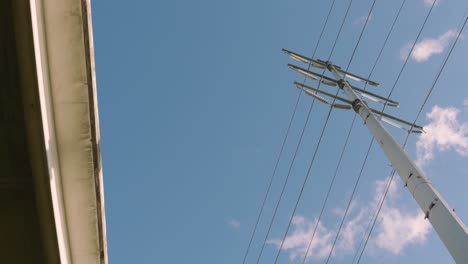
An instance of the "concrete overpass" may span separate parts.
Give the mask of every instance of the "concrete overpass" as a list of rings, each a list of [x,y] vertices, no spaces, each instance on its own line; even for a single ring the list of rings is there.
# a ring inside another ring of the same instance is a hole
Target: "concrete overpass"
[[[100,155],[100,144],[91,19],[89,0],[0,0],[0,95],[0,263],[54,263],[103,264],[107,262],[106,234],[102,175]]]

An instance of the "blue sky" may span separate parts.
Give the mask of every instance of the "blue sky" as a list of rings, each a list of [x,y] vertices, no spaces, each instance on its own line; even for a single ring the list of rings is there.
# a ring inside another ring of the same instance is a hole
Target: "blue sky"
[[[331,1],[219,1],[212,0],[190,1],[93,1],[93,20],[105,190],[109,258],[111,263],[241,263],[299,92],[292,83],[304,79],[286,67],[287,62],[303,66],[289,59],[280,49],[286,48],[311,57]],[[467,194],[468,180],[468,90],[462,80],[466,73],[468,50],[466,38],[458,43],[419,120],[427,128],[428,134],[411,137],[407,148],[411,157],[418,161],[435,186],[464,222],[468,222]],[[395,185],[361,263],[451,263],[451,257],[431,227],[421,220],[424,216],[398,178]],[[419,48],[411,58],[391,97],[402,105],[387,112],[409,120],[414,119],[437,72],[466,8],[464,0],[440,0],[435,7],[421,36]],[[286,248],[281,253],[279,263],[298,263],[304,239],[320,209],[353,116],[353,112],[336,110],[332,115],[299,206]],[[340,212],[345,208],[371,137],[359,119],[354,129],[321,223],[318,239],[323,246],[317,245],[307,263],[324,263],[319,251],[326,249],[340,221]],[[324,123],[328,107],[317,103],[314,107],[260,263],[272,263],[277,249],[275,242],[282,237]],[[344,233],[349,243],[338,242],[339,246],[332,259],[332,263],[350,263],[362,235],[360,229],[372,207],[381,182],[389,175],[391,168],[381,150],[374,146],[364,171]],[[387,96],[404,61],[400,53],[413,41],[430,7],[426,0],[409,0],[406,4],[372,79],[382,84],[371,91]],[[302,96],[257,234],[246,263],[255,263],[270,219],[293,156],[312,98]],[[368,74],[401,2],[377,0],[373,15],[349,70],[361,75]],[[354,0],[348,18],[331,59],[337,65],[346,67],[372,0]],[[326,60],[349,1],[337,1],[328,25],[315,57]],[[404,141],[405,131],[387,127],[399,142]],[[335,88],[323,87],[333,93]]]

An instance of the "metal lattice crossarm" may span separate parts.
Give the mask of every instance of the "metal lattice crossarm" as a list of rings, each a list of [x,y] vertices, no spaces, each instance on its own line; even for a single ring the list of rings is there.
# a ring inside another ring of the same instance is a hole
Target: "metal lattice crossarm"
[[[346,76],[353,76],[342,70],[331,63],[313,60],[296,53],[285,50],[284,51],[294,59],[307,63],[318,63],[323,66],[335,76],[336,80],[311,71],[306,70],[296,66],[288,64],[288,67],[307,77],[317,80],[325,80],[337,84],[343,91],[347,97],[347,99],[314,88],[301,83],[295,82],[296,86],[306,91],[306,93],[317,99],[320,97],[322,102],[329,102],[319,94],[333,98],[351,106],[354,110],[364,121],[369,130],[381,147],[385,154],[416,201],[425,214],[425,219],[428,219],[453,258],[458,264],[468,263],[468,230],[464,224],[432,185],[430,181],[385,128],[380,121],[385,121],[384,118],[389,118],[400,123],[408,125],[423,131],[421,127],[401,119],[371,108],[368,105],[362,98],[357,95],[359,89],[351,85],[345,80]],[[382,99],[383,98],[372,93],[372,96]]]
[[[412,123],[397,117],[393,116],[381,111],[377,110],[373,108],[369,108],[373,113],[380,116],[380,120],[385,122],[398,128],[404,128],[387,119],[388,118],[398,122],[409,126],[413,128],[407,130],[415,133],[419,133],[424,132],[423,127]],[[353,102],[349,100],[318,89],[312,87],[302,83],[294,82],[297,88],[304,89],[307,94],[317,99],[318,99],[316,93],[322,94],[329,97],[334,98],[351,106],[353,105]],[[327,100],[323,98],[318,100],[328,104],[329,104]],[[333,104],[331,105],[339,109],[340,107],[335,106],[338,104]],[[313,94],[309,91],[313,91],[315,94]],[[347,108],[342,108],[343,109],[349,109]]]
[[[322,69],[326,69],[326,68],[329,63],[321,60],[316,60],[302,55],[292,51],[290,51],[286,49],[282,49],[282,51],[289,55],[291,58],[304,63],[309,64],[314,67],[317,68]],[[380,84],[371,80],[343,70],[339,67],[335,66],[335,67],[340,73],[345,74],[345,76],[356,81],[363,81],[373,86],[379,86]]]
[[[334,79],[318,73],[296,66],[297,65],[288,64],[288,67],[294,70],[300,74],[310,79],[315,80],[319,80],[324,84],[331,86],[335,86],[340,85],[340,81]],[[350,85],[354,90],[358,92],[365,97],[373,101],[379,102],[389,106],[395,107],[399,107],[399,103],[395,101],[374,93],[362,89],[355,86]]]

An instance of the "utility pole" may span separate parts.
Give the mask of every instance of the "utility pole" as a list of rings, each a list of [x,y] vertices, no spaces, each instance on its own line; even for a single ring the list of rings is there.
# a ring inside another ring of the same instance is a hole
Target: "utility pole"
[[[359,92],[363,98],[376,99],[390,106],[398,106],[398,103],[365,91],[351,85],[345,78],[350,78],[366,82],[371,85],[378,86],[378,84],[369,80],[347,72],[329,62],[311,59],[296,53],[283,49],[291,58],[321,69],[326,69],[334,75],[336,80],[308,70],[292,65],[287,65],[302,75],[315,80],[319,79],[324,84],[337,86],[344,91],[347,99],[319,90],[301,83],[295,82],[296,86],[304,90],[307,94],[324,103],[329,102],[319,94],[331,97],[346,104],[332,104],[333,107],[344,109],[353,109],[362,119],[398,173],[413,197],[425,214],[425,220],[427,218],[457,264],[468,264],[468,229],[449,206],[424,174],[385,128],[380,121],[384,121],[393,125],[399,126],[395,122],[411,126],[410,131],[423,132],[423,128],[414,124],[371,108],[358,94]]]

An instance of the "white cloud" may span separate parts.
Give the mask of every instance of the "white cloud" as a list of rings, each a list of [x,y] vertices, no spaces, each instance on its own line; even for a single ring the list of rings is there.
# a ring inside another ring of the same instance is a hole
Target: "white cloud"
[[[424,0],[424,5],[427,7],[431,7],[433,5],[434,1],[435,1],[434,7],[435,6],[437,6],[440,2],[440,0],[428,0]]]
[[[292,230],[291,234],[287,236],[283,244],[283,250],[288,252],[290,260],[292,261],[303,258],[307,250],[309,243],[318,220],[311,221],[301,216],[294,216],[292,223]],[[318,223],[314,237],[313,243],[312,243],[308,254],[308,258],[310,257],[314,259],[322,259],[328,256],[329,252],[331,249],[333,240],[335,233],[327,229],[322,223]],[[281,244],[281,239],[275,239],[267,241],[268,244],[272,244],[279,248]]]
[[[465,108],[465,110],[468,110],[468,98],[467,98],[463,101],[463,105]]]
[[[438,106],[434,106],[430,112],[425,115],[430,120],[429,124],[424,126],[426,133],[423,133],[419,138],[416,144],[417,152],[417,163],[422,166],[434,158],[434,153],[437,151],[443,151],[454,150],[459,154],[463,156],[468,156],[468,122],[461,122],[458,117],[460,110],[456,108],[450,107],[445,108]]]
[[[403,250],[412,244],[421,244],[426,240],[430,229],[429,221],[424,219],[424,214],[419,210],[416,212],[409,212],[397,207],[399,195],[394,181],[389,190],[386,201],[383,206],[378,220],[377,233],[373,242],[373,246],[381,249],[393,254],[398,255],[402,254]],[[377,183],[377,190],[383,190],[385,184],[387,180]]]
[[[397,206],[398,202],[399,194],[397,187],[394,183],[389,190],[386,202],[383,207],[378,220],[373,237],[370,241],[370,246],[374,251],[378,250],[392,254],[399,255],[412,244],[420,244],[426,240],[429,229],[429,225],[428,221],[424,220],[424,215],[419,211],[416,213],[412,213]],[[293,220],[290,234],[286,238],[283,245],[283,250],[288,253],[291,261],[303,258],[309,244],[314,228],[317,225],[317,229],[307,258],[317,260],[321,260],[327,257],[331,249],[337,231],[337,226],[333,223],[332,228],[327,227],[327,223],[320,222],[317,224],[317,219],[309,220],[302,216],[296,216]],[[366,204],[359,204],[352,206],[347,219],[342,228],[334,253],[339,252],[340,256],[353,253],[362,237],[384,189],[386,180],[376,182],[372,199]],[[279,248],[281,244],[281,239],[274,239],[267,242]],[[333,209],[334,215],[338,214],[341,220],[343,209]]]
[[[365,24],[367,19],[367,15],[363,16],[361,16],[355,19],[354,24],[357,25],[363,25]],[[369,17],[368,22],[369,25],[370,21],[372,21],[373,17],[372,13]]]
[[[376,246],[389,252],[398,255],[402,253],[403,249],[407,248],[409,244],[415,244],[425,242],[430,227],[429,222],[424,219],[422,213],[405,213],[395,207],[384,207],[379,220],[379,228],[375,242]]]
[[[411,55],[411,59],[412,59],[418,62],[423,62],[428,60],[431,56],[443,53],[445,49],[449,46],[451,39],[457,36],[458,32],[454,30],[449,30],[436,38],[426,38],[418,42],[413,49]],[[406,59],[412,47],[412,43],[407,43],[400,51],[400,55],[401,59]]]
[[[236,219],[232,218],[226,220],[226,224],[230,227],[235,229],[239,229],[241,225],[240,221]]]

